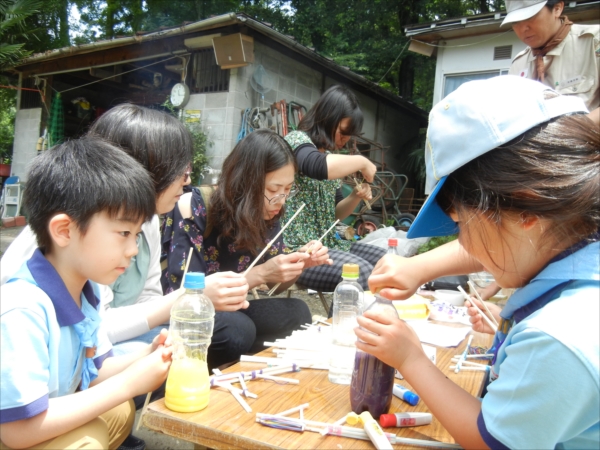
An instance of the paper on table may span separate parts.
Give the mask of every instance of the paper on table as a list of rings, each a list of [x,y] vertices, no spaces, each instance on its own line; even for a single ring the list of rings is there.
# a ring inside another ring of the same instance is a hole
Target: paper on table
[[[464,339],[466,335],[471,331],[471,327],[459,327],[461,328],[452,327],[426,322],[419,322],[415,321],[410,323],[410,325],[414,330],[418,336],[421,342],[442,347],[454,347],[459,345]]]

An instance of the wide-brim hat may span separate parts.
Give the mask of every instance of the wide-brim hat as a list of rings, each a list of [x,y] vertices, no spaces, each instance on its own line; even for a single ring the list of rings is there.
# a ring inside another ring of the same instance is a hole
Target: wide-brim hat
[[[532,0],[526,1],[520,1],[506,0],[506,8],[507,14],[501,25],[502,26],[506,24],[526,20],[534,16],[546,5],[547,1]]]
[[[452,235],[459,231],[457,225],[437,203],[436,198],[449,175],[461,167],[480,156],[499,147],[538,125],[559,116],[575,113],[587,113],[588,111],[582,99],[574,96],[563,96],[542,83],[516,76],[505,75],[483,80],[471,81],[462,85],[433,107],[430,113],[425,150],[426,180],[426,192],[431,192],[408,232],[407,237],[411,238]]]

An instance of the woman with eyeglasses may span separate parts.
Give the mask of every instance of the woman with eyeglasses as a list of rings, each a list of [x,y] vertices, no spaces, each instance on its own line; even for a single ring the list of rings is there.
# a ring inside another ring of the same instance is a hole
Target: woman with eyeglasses
[[[318,239],[337,219],[342,220],[349,216],[362,200],[370,200],[372,196],[368,182],[372,182],[376,171],[376,166],[362,155],[346,155],[330,153],[343,147],[352,136],[360,133],[363,123],[363,115],[356,97],[347,87],[337,85],[330,88],[323,94],[298,125],[298,130],[289,133],[285,138],[294,151],[299,170],[295,180],[300,192],[290,202],[286,215],[287,220],[302,202],[307,204],[301,221],[295,221],[284,231],[284,242],[293,249],[299,249],[312,239]],[[354,263],[360,265],[360,276],[358,282],[368,290],[367,280],[375,264],[386,253],[385,249],[365,244],[358,244],[335,238],[335,233],[330,233],[323,240],[333,261],[333,265],[316,267],[304,271],[298,281],[304,286],[319,291],[333,291],[340,281],[343,264]],[[345,199],[341,190],[341,178],[361,171],[365,183],[355,187]]]
[[[236,272],[231,277],[242,280],[251,288],[264,284],[271,286],[281,282],[281,290],[291,286],[306,268],[331,263],[327,248],[313,241],[310,253],[294,252],[286,247],[281,237],[271,242],[281,229],[280,219],[286,208],[286,202],[295,194],[294,179],[296,164],[290,147],[282,137],[268,130],[257,130],[240,141],[224,161],[217,187],[209,199],[205,199],[199,189],[193,188],[190,194],[184,195],[172,212],[165,217],[163,228],[163,255],[168,263],[161,280],[166,292],[179,288],[190,247],[193,251],[188,271],[207,273],[207,283],[215,275],[223,271]],[[311,314],[305,302],[299,299],[287,298],[268,298],[249,301],[236,297],[233,301],[223,303],[221,308],[217,308],[213,335],[208,354],[209,368],[238,360],[241,354],[255,353],[265,348],[263,343],[288,336],[303,324],[311,322]],[[267,244],[269,249],[246,275],[242,275]],[[295,220],[304,220],[302,211]]]

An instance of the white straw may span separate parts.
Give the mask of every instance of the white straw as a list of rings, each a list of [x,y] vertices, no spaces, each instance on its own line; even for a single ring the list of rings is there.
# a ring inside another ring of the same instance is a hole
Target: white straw
[[[247,403],[235,389],[229,389],[231,393],[244,409],[246,412],[251,413],[252,411],[251,407],[247,404]],[[227,388],[228,388],[227,384],[222,385]]]
[[[347,420],[347,415],[343,415],[345,416],[335,422],[334,423],[335,426],[341,426],[345,424]]]
[[[295,412],[303,410],[309,407],[309,403],[305,403],[298,406],[284,411],[275,415],[279,416],[286,416]]]
[[[258,378],[273,381],[286,383],[291,384],[299,384],[299,380],[282,377],[275,376],[262,374],[256,374],[254,378]]]
[[[495,355],[487,353],[489,354],[479,354],[467,355],[466,358],[471,359],[471,358],[475,359],[480,358],[491,358]],[[455,358],[458,358],[462,355],[454,355]]]
[[[479,367],[465,366],[461,366],[459,371],[482,371],[486,372],[489,371],[489,366],[487,367]],[[456,370],[458,366],[454,366],[453,365],[449,366],[450,369],[454,369],[455,373],[457,373],[457,370]]]
[[[454,372],[457,373],[460,371],[462,364],[468,353],[469,348],[473,339],[473,335],[471,334],[468,341],[464,351],[459,360],[457,364],[454,368]]]
[[[496,320],[494,316],[489,309],[486,303],[481,297],[477,290],[475,286],[469,279],[468,284],[475,294],[477,298],[482,304],[485,309],[488,313],[491,319],[494,323],[497,327],[498,326],[498,322]]]
[[[471,299],[471,298],[464,290],[461,286],[458,286],[458,288],[463,294],[466,300],[468,300],[470,303],[479,313],[488,324],[494,332],[497,331],[497,326],[492,322],[491,321]]]
[[[336,219],[336,220],[326,232],[319,238],[317,242],[321,242],[324,237],[336,226],[339,221],[339,219]]]
[[[221,383],[213,381],[210,386],[219,387],[232,391],[230,390],[234,390],[238,393],[241,394],[245,394],[246,397],[253,398],[257,398],[259,397],[255,394],[248,391],[244,392],[240,389],[237,388],[233,386],[227,381]]]
[[[152,391],[148,393],[146,398],[142,409],[142,413],[140,414],[140,418],[136,427],[136,431],[138,431],[141,425],[141,417],[145,414],[151,397]],[[187,260],[182,279],[181,284],[183,284],[189,267],[193,250],[193,247],[190,247],[190,249]]]
[[[489,367],[489,365],[485,364],[475,363],[470,361],[464,360],[460,363],[464,366],[464,365],[482,367]],[[460,362],[460,358],[453,358],[452,357],[451,362],[456,363]]]
[[[358,188],[360,189],[362,186],[362,182],[358,182],[356,178],[353,177],[354,182],[356,183]],[[363,200],[368,208],[368,209],[372,209],[372,207],[370,203],[365,199],[363,199]]]
[[[290,224],[303,209],[306,205],[304,202],[290,219],[281,229],[277,234],[265,247],[246,270],[243,274],[245,276],[256,264],[264,254],[279,237],[283,232]]]

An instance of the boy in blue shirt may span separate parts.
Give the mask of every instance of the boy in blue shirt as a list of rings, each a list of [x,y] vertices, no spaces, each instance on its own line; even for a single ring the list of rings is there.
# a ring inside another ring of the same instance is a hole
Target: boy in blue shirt
[[[29,224],[37,237],[39,249],[1,289],[0,326],[2,337],[0,344],[0,432],[2,448],[117,448],[129,434],[135,417],[133,397],[153,390],[165,381],[171,361],[170,348],[165,347],[166,331],[162,332],[148,347],[139,353],[112,357],[112,347],[101,324],[97,283],[109,285],[124,271],[138,251],[136,239],[143,223],[151,218],[155,210],[155,197],[151,177],[140,164],[121,150],[98,138],[82,138],[59,145],[35,158],[31,166],[23,202],[29,214]]]

